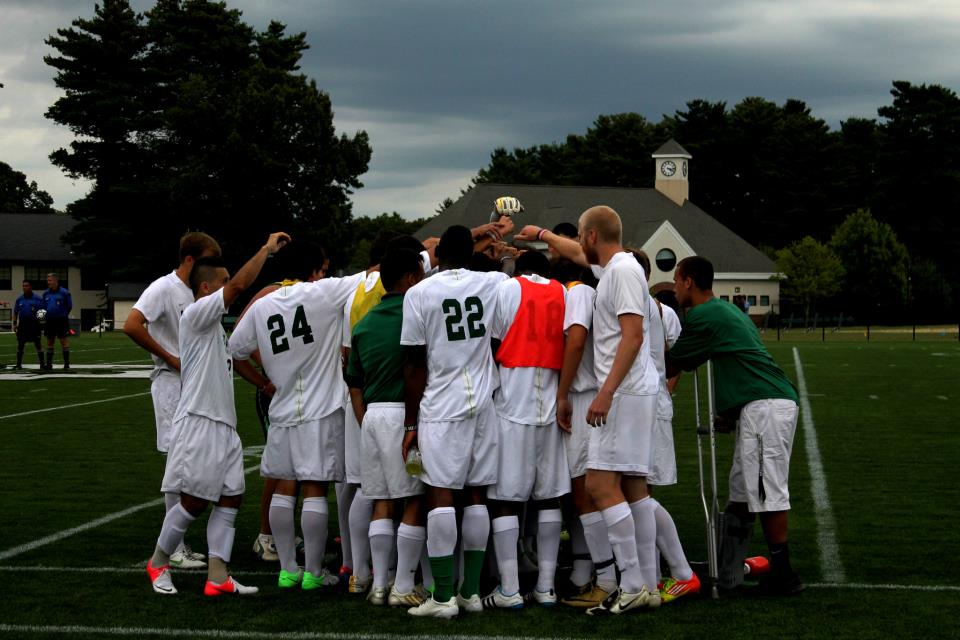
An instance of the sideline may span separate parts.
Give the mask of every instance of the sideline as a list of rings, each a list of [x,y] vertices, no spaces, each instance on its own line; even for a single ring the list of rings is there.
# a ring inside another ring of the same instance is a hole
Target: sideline
[[[152,392],[149,391],[138,393],[91,401],[45,408],[12,414],[0,415],[0,420],[53,411],[78,407],[109,402],[148,395]]]

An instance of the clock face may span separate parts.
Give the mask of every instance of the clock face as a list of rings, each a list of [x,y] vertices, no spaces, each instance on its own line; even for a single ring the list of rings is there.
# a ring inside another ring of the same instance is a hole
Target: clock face
[[[688,175],[688,165],[686,160],[685,159],[682,163],[682,174],[685,179]]]
[[[665,160],[661,165],[660,169],[662,174],[667,177],[672,177],[676,173],[677,167],[675,162],[670,160]]]

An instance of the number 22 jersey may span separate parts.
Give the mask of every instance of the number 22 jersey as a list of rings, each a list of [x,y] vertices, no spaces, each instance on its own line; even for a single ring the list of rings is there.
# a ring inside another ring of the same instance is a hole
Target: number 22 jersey
[[[302,282],[283,287],[255,302],[239,322],[229,341],[229,349],[234,358],[247,359],[258,348],[265,373],[277,389],[269,408],[270,425],[278,427],[293,426],[325,417],[343,406],[344,384],[341,371],[340,347],[343,306],[366,274],[361,272],[346,278],[329,278],[313,282]]]
[[[499,383],[491,353],[489,325],[496,310],[498,285],[510,277],[500,272],[481,273],[462,269],[448,269],[424,280],[407,291],[404,298],[401,344],[410,346],[423,345],[427,346],[427,385],[420,407],[420,420],[426,422],[448,422],[461,421],[476,416],[478,411],[492,401],[492,395]]]

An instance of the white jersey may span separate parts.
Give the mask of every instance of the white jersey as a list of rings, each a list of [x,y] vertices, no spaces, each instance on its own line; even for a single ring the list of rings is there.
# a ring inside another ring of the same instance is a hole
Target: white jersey
[[[351,312],[359,286],[359,282],[350,293],[343,307],[343,316],[342,347],[351,348],[352,342],[352,333]],[[373,271],[366,275],[363,281],[364,290],[368,293],[374,289],[380,281],[380,271]]]
[[[188,415],[198,415],[236,428],[232,366],[232,360],[226,352],[226,335],[221,323],[221,317],[227,312],[222,288],[216,292],[202,298],[187,307],[180,318],[179,335],[179,350],[181,362],[181,390],[180,399],[174,421],[178,421]]]
[[[677,313],[669,306],[661,304],[662,313],[662,317],[664,325],[666,340],[668,347],[672,347],[679,337],[682,330],[682,327]]]
[[[509,367],[499,366],[500,387],[495,398],[496,407],[498,415],[519,424],[540,426],[553,423],[556,418],[556,397],[560,371],[538,367]],[[497,307],[491,323],[492,338],[503,341],[515,319],[521,303],[521,286],[515,277],[499,284]],[[536,275],[521,276],[536,284],[547,285],[554,281]]]
[[[650,341],[650,355],[658,374],[661,383],[665,383],[666,377],[665,357],[666,345],[665,327],[661,316],[661,312],[657,302],[652,296],[648,296],[648,313],[645,317],[644,326],[644,341]]]
[[[440,272],[409,289],[404,297],[402,330],[400,344],[409,346],[426,345],[428,374],[427,386],[420,406],[420,420],[427,422],[452,422],[474,417],[491,399],[498,382],[490,347],[490,333],[487,326],[495,316],[497,300],[497,285],[510,277],[500,272],[481,273],[462,269],[451,269]]]
[[[363,273],[345,278],[329,278],[313,282],[303,282],[283,287],[254,302],[238,324],[229,342],[230,353],[236,358],[245,359],[258,349],[266,375],[277,389],[269,408],[270,426],[287,427],[321,419],[343,407],[343,385],[340,355],[342,312],[345,301],[363,277]]]
[[[147,323],[147,330],[151,337],[166,351],[174,356],[179,356],[179,328],[180,318],[185,308],[194,302],[194,297],[190,287],[183,283],[174,271],[152,282],[132,307],[141,312]],[[180,375],[158,356],[150,354],[155,366],[150,378],[155,378],[162,370]]]
[[[618,317],[627,313],[645,317],[649,314],[648,302],[649,296],[646,279],[643,270],[632,254],[625,252],[616,253],[603,269],[597,290],[594,318],[594,350],[597,379],[601,386],[609,375],[621,340],[621,330]],[[645,334],[641,348],[630,369],[615,392],[636,395],[653,395],[658,392],[659,378],[650,354],[650,340]],[[644,323],[645,330],[648,323],[645,318]]]
[[[573,325],[583,326],[587,331],[587,336],[582,357],[570,390],[575,393],[589,391],[598,389],[594,360],[593,333],[592,328],[596,291],[588,285],[579,283],[567,290],[564,322],[563,326],[565,334]]]

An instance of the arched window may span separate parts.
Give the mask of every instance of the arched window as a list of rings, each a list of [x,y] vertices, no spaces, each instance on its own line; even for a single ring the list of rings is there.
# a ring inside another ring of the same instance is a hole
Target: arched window
[[[671,250],[666,248],[660,250],[656,255],[656,264],[659,270],[664,272],[668,272],[675,268],[677,262],[675,253]]]

